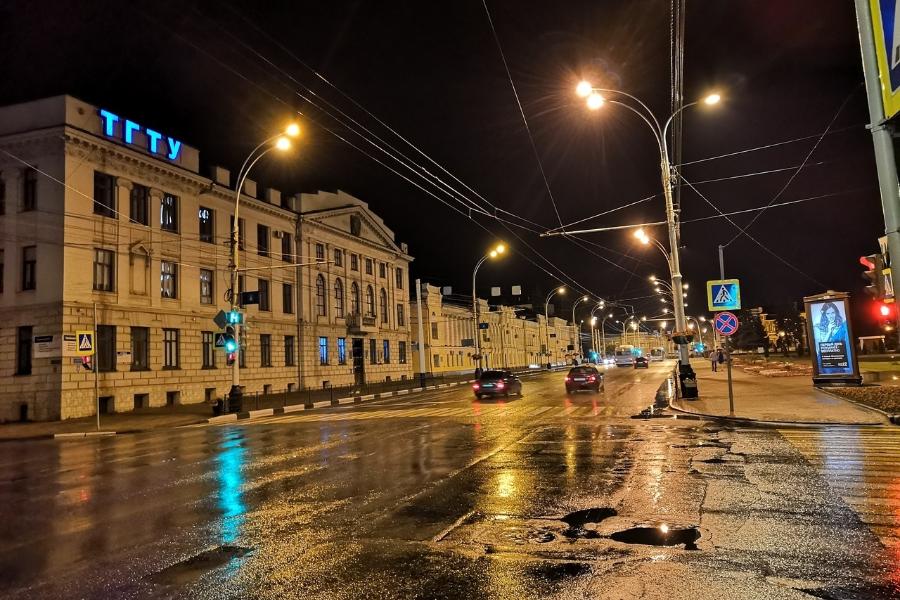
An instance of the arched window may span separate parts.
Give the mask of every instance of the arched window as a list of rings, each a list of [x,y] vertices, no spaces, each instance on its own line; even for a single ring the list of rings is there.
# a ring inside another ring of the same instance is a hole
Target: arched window
[[[366,316],[375,316],[375,297],[373,289],[371,285],[366,287]]]
[[[335,317],[344,318],[344,290],[342,282],[340,278],[336,278],[334,286],[335,302]]]
[[[351,314],[360,314],[360,295],[359,288],[356,282],[353,282],[351,286],[350,303],[350,310]]]
[[[380,311],[382,323],[388,323],[388,313],[387,294],[384,288],[380,289],[379,306]]]
[[[317,316],[327,316],[326,299],[326,287],[324,278],[321,274],[317,276],[316,283],[316,298]]]

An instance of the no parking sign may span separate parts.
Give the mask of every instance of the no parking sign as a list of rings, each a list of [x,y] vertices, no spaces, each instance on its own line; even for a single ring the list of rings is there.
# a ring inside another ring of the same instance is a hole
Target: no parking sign
[[[730,312],[721,312],[716,317],[714,324],[716,330],[723,336],[729,336],[734,334],[739,328],[739,321],[736,315]]]

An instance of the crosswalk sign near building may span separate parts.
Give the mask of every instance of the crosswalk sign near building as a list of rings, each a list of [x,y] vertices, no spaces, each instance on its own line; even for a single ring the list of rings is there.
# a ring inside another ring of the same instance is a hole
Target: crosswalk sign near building
[[[81,330],[76,332],[76,352],[78,356],[91,356],[95,354],[95,336],[93,330]]]
[[[739,280],[735,279],[726,279],[724,280],[707,281],[708,310],[713,311],[729,311],[741,309],[740,288]]]

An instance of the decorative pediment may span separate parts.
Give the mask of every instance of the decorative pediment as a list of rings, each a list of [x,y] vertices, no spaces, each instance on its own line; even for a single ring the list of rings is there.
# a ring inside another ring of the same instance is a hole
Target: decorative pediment
[[[351,206],[324,211],[303,217],[306,223],[318,225],[328,229],[342,233],[346,236],[363,240],[389,249],[402,254],[401,248],[393,241],[393,233],[384,226],[379,219],[370,213],[365,207],[357,206]]]
[[[141,240],[131,245],[129,249],[130,254],[134,254],[141,255],[149,257],[152,256],[152,250],[148,248],[143,240]]]

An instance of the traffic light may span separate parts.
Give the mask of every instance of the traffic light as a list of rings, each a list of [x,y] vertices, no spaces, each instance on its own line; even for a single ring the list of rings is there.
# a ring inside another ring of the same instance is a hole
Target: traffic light
[[[233,326],[230,325],[225,328],[224,339],[224,349],[227,353],[232,354],[237,351],[238,345],[234,335],[235,331]]]
[[[226,366],[230,367],[233,366],[236,359],[237,353],[235,352],[230,352],[226,353]]]
[[[867,282],[865,289],[866,293],[870,294],[877,300],[883,300],[885,296],[884,279],[883,268],[884,270],[884,261],[883,256],[879,253],[869,255],[860,257],[859,262],[868,269],[862,275]]]
[[[879,327],[889,331],[895,326],[896,318],[895,309],[896,311],[895,304],[887,304],[879,301],[876,305],[876,317],[878,320]]]
[[[240,311],[233,310],[226,313],[226,317],[227,323],[234,325],[235,324],[243,324],[243,315]]]

